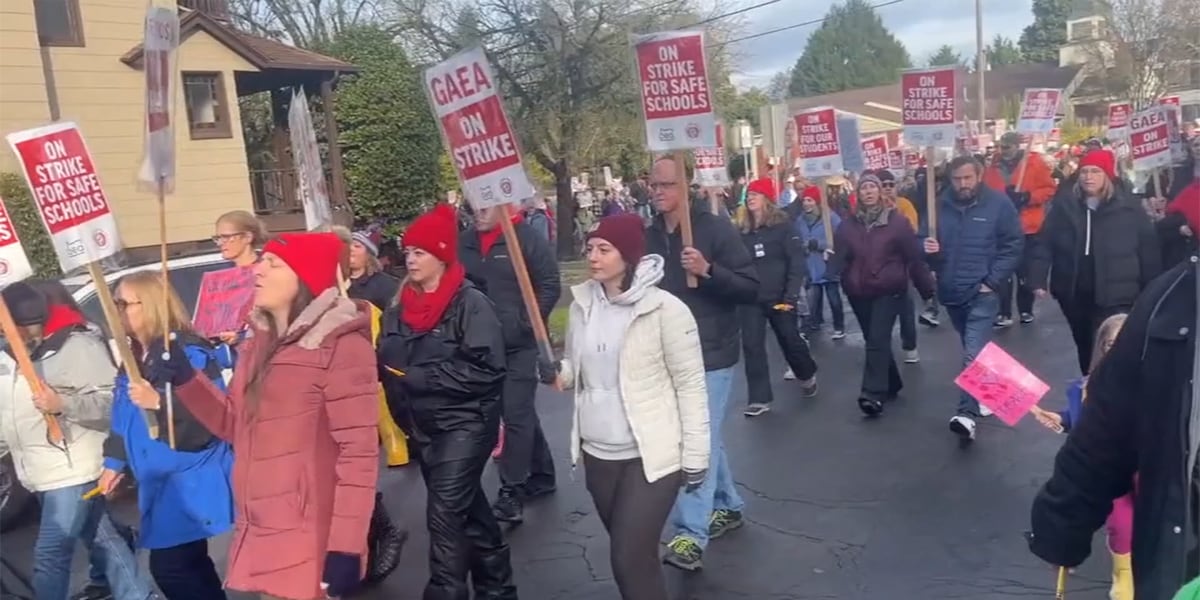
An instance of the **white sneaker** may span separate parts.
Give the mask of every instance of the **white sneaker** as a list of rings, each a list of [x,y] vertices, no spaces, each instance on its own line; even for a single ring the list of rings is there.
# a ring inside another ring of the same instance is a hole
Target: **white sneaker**
[[[982,417],[989,417],[994,414],[992,410],[983,404],[981,403],[977,406],[979,406],[979,415]]]
[[[919,353],[917,349],[904,351],[904,362],[908,364],[915,364],[920,362],[920,358]]]
[[[969,417],[961,415],[957,415],[950,419],[949,426],[951,431],[959,435],[964,440],[970,441],[975,439],[976,424],[974,420]]]
[[[796,376],[791,368],[788,368],[783,377],[784,380],[795,380]]]

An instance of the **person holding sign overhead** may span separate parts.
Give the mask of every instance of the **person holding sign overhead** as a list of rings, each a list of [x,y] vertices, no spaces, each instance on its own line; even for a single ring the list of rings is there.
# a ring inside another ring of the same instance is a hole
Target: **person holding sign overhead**
[[[733,383],[733,369],[740,356],[740,326],[737,316],[738,305],[754,303],[757,299],[759,282],[750,256],[733,225],[697,206],[690,207],[685,198],[688,191],[685,169],[668,155],[656,160],[652,169],[650,185],[658,215],[647,230],[647,252],[665,258],[664,276],[659,287],[680,298],[690,309],[698,325],[705,370],[711,444],[709,473],[702,485],[680,494],[672,516],[673,534],[665,559],[668,564],[686,570],[700,570],[702,555],[709,541],[741,526],[744,502],[737,492],[720,433]],[[680,223],[685,219],[691,219],[693,244],[684,247]],[[695,287],[688,286],[688,276],[697,278]]]

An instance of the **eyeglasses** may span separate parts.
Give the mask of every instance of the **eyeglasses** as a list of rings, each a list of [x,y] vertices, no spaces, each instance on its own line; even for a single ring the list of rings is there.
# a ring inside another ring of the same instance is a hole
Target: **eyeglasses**
[[[135,305],[140,305],[143,303],[139,301],[131,301],[123,299],[118,298],[114,299],[114,303],[118,310],[124,311],[129,307]]]
[[[649,188],[652,190],[666,189],[668,188],[675,187],[679,183],[676,181],[669,182],[653,182],[649,183]]]
[[[896,186],[897,185],[893,182],[882,182],[881,185],[884,188],[895,188]]]
[[[245,235],[245,232],[237,232],[239,233],[227,234],[222,234],[214,235],[210,238],[215,244],[220,245],[244,235]]]

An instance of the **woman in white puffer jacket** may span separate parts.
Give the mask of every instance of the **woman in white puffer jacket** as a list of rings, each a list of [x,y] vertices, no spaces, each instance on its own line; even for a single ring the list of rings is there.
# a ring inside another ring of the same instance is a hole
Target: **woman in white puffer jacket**
[[[565,351],[558,382],[560,389],[573,388],[576,395],[571,457],[575,464],[583,457],[587,487],[610,538],[612,568],[621,595],[624,600],[666,600],[668,596],[658,554],[660,534],[681,486],[698,487],[707,473],[710,449],[708,405],[700,340],[695,320],[683,301],[656,286],[663,276],[663,257],[646,254],[642,219],[631,213],[602,218],[585,239],[591,279],[572,288],[574,300],[570,308]]]

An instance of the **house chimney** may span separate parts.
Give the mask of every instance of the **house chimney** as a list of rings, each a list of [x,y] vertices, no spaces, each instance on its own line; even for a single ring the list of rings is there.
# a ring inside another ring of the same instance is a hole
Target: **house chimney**
[[[181,8],[185,8],[201,12],[214,19],[222,21],[228,21],[230,17],[227,0],[178,0],[178,4]]]

